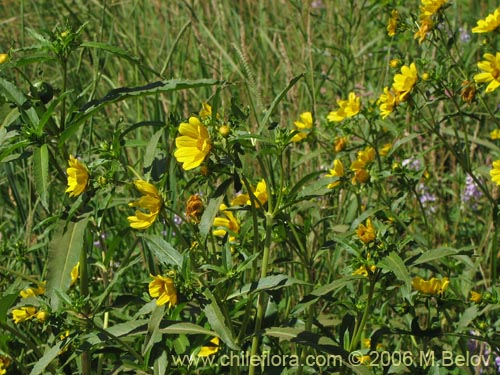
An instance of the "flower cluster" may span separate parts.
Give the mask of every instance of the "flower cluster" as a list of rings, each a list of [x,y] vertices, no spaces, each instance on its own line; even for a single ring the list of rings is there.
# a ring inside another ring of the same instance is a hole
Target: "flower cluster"
[[[417,277],[413,278],[412,283],[413,288],[418,291],[425,294],[432,295],[438,295],[442,296],[448,288],[449,284],[449,279],[446,277],[442,279],[432,278],[428,280],[423,279],[417,276]]]
[[[339,122],[347,118],[353,117],[359,113],[361,108],[360,99],[354,92],[350,92],[347,100],[342,100],[340,99],[336,101],[339,107],[336,111],[331,111],[327,116],[328,121],[333,122]]]
[[[411,63],[409,67],[405,65],[401,67],[401,73],[395,75],[391,89],[387,87],[383,88],[385,93],[381,94],[377,102],[381,113],[381,117],[385,118],[391,114],[400,103],[407,100],[411,91],[417,82],[418,74],[415,63]]]
[[[292,142],[299,142],[306,138],[309,134],[308,130],[312,129],[313,123],[312,112],[305,112],[300,114],[300,121],[295,121],[294,124],[296,128],[298,131],[292,138]]]
[[[433,16],[447,3],[447,0],[421,0],[419,20],[419,30],[415,33],[414,38],[418,40],[420,44],[424,41],[427,35],[433,28],[434,24],[433,20]]]

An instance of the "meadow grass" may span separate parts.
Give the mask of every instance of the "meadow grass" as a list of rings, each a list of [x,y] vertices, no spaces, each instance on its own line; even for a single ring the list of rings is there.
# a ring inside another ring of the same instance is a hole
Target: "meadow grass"
[[[491,133],[499,128],[497,91],[485,92],[487,85],[475,79],[485,54],[498,52],[498,31],[473,34],[472,29],[498,6],[492,1],[430,1],[427,9],[420,1],[145,1],[0,1],[0,197],[1,233],[0,374],[87,374],[128,373],[151,374],[334,374],[497,374],[500,355],[498,260],[499,211],[495,161],[500,158],[499,137]],[[384,89],[395,98],[385,117],[382,109]],[[386,26],[398,10],[395,35],[390,37]],[[415,35],[427,20],[433,21],[420,42]],[[239,356],[241,362],[229,364],[226,359]],[[431,9],[428,20],[420,14]]]

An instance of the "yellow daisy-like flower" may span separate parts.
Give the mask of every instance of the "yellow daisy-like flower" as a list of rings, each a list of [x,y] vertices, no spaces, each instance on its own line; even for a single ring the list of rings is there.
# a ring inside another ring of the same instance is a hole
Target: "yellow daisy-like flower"
[[[146,229],[153,224],[161,209],[163,203],[158,191],[154,185],[142,180],[136,180],[134,183],[136,188],[144,195],[139,200],[129,203],[129,207],[138,207],[145,211],[137,210],[136,209],[135,216],[130,216],[127,218],[132,228],[141,230]]]
[[[338,122],[343,120],[346,118],[352,117],[359,113],[361,107],[360,103],[360,99],[354,92],[350,92],[347,100],[338,100],[337,103],[339,106],[339,110],[330,112],[327,117],[328,121],[334,122]]]
[[[366,265],[362,265],[351,274],[354,275],[361,275],[365,277],[368,277],[368,268],[370,271],[370,273],[374,273],[376,271],[377,267],[374,265],[372,265],[368,267]]]
[[[385,143],[379,151],[379,154],[382,156],[387,156],[392,147],[392,143],[387,143],[386,145]]]
[[[359,184],[363,184],[367,183],[370,179],[370,175],[368,170],[364,169],[358,169],[354,171],[354,175],[351,181],[353,185]]]
[[[77,159],[70,155],[69,163],[69,167],[67,169],[67,182],[68,186],[65,192],[69,194],[70,197],[75,197],[83,193],[86,189],[88,184],[89,178],[89,174],[87,168]]]
[[[418,78],[418,74],[415,63],[411,63],[409,67],[405,65],[401,68],[401,74],[397,74],[394,76],[392,88],[393,92],[396,93],[398,100],[405,101],[410,92],[416,83]]]
[[[26,298],[33,297],[44,294],[46,290],[45,287],[46,282],[44,280],[43,282],[39,284],[39,286],[35,288],[31,287],[27,288],[23,290],[19,293],[22,298]]]
[[[421,14],[420,17],[422,18],[431,16],[438,12],[447,2],[449,0],[421,0],[421,4],[420,9]]]
[[[381,112],[381,116],[383,120],[384,119],[390,115],[398,104],[399,103],[398,98],[398,96],[391,91],[388,87],[384,87],[384,93],[380,95],[379,99],[378,99],[377,103]]]
[[[474,291],[471,291],[469,300],[475,303],[480,303],[482,299],[482,295],[481,294]]]
[[[225,217],[216,217],[214,220],[213,226],[217,228],[213,230],[213,235],[220,237],[224,237],[229,229],[233,233],[239,233],[240,229],[240,225],[238,220],[234,215],[232,211],[228,210],[228,207],[224,204],[220,204],[219,210],[223,213]]]
[[[490,136],[491,140],[495,140],[500,139],[500,129],[496,129],[490,132]]]
[[[366,221],[366,225],[360,223],[356,231],[356,233],[359,239],[366,244],[367,244],[375,240],[376,236],[376,231],[371,221],[371,219],[367,219]]]
[[[267,184],[263,178],[257,185],[255,190],[252,188],[254,195],[262,206],[268,201]],[[250,205],[251,201],[248,194],[240,194],[231,201],[231,206],[239,206]],[[257,202],[256,204],[257,208],[259,206]]]
[[[0,56],[0,65],[5,63],[7,62],[9,58],[8,54],[4,53],[1,53]]]
[[[348,138],[344,136],[345,137],[339,137],[335,138],[334,145],[334,149],[336,153],[340,152],[345,149],[348,139]]]
[[[313,125],[313,121],[312,114],[311,112],[303,112],[300,116],[300,121],[295,121],[294,124],[298,131],[299,130],[306,130],[311,129]],[[292,139],[293,142],[299,142],[307,137],[308,133],[307,131],[300,131],[299,133],[295,134],[293,138]]]
[[[440,280],[435,278],[431,278],[430,280],[425,280],[418,276],[412,279],[412,284],[413,288],[418,291],[422,293],[433,295],[442,295],[447,289],[449,285],[449,279],[446,277]]]
[[[327,177],[336,177],[339,179],[335,181],[329,184],[328,184],[327,188],[334,188],[338,186],[341,183],[340,178],[344,176],[345,174],[344,166],[340,159],[335,159],[334,162],[333,168],[332,170],[331,168],[329,173],[324,176]]]
[[[154,279],[149,284],[149,293],[152,298],[157,298],[156,304],[159,306],[164,305],[168,303],[169,308],[177,304],[178,298],[173,279],[169,277],[165,277],[160,275],[156,276],[150,275]]]
[[[186,218],[191,222],[197,224],[200,222],[202,214],[203,214],[204,210],[204,205],[201,197],[197,194],[190,196],[186,204]]]
[[[202,124],[198,118],[194,117],[190,117],[188,123],[181,123],[179,127],[179,132],[181,135],[175,139],[177,150],[173,153],[178,162],[182,163],[182,168],[185,170],[189,170],[200,166],[209,153],[212,145],[210,139],[207,128]]]
[[[490,171],[490,176],[493,182],[500,186],[500,160],[497,160],[493,162],[493,167]]]
[[[35,316],[38,322],[43,323],[45,322],[49,315],[50,314],[46,311],[41,310],[37,312]]]
[[[500,52],[498,52],[494,55],[489,53],[484,54],[484,61],[481,61],[476,65],[484,72],[476,74],[474,77],[475,82],[482,83],[489,83],[485,91],[486,93],[490,93],[496,90],[500,85]]]
[[[7,356],[0,355],[0,375],[2,375],[6,374],[6,369],[10,366],[11,362],[10,358],[6,357]]]
[[[14,321],[15,324],[19,324],[21,322],[28,320],[32,318],[36,315],[36,308],[31,306],[27,307],[26,306],[24,307],[20,307],[22,308],[12,310],[12,317]]]
[[[399,19],[399,15],[397,10],[395,8],[391,13],[391,18],[390,18],[387,26],[387,30],[388,36],[392,37],[396,35],[398,19]]]
[[[73,286],[76,282],[79,276],[79,270],[80,262],[79,262],[72,268],[71,273],[71,282],[70,286]]]
[[[212,344],[213,345],[202,346],[201,349],[198,354],[198,357],[207,357],[214,354],[218,352],[220,343],[219,337],[215,337],[210,340],[210,344]]]
[[[474,33],[484,33],[493,31],[497,29],[500,25],[500,7],[496,9],[495,10],[495,11],[487,16],[484,20],[478,20],[477,22],[477,26],[472,29],[473,34]]]
[[[199,115],[202,121],[209,119],[212,115],[212,108],[208,103],[204,102],[202,104],[202,108],[199,113]]]

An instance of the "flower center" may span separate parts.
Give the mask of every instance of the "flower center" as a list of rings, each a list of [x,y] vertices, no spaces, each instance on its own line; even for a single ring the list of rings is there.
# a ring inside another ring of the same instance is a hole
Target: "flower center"
[[[500,75],[500,70],[498,68],[494,68],[491,73],[492,76],[496,81]]]

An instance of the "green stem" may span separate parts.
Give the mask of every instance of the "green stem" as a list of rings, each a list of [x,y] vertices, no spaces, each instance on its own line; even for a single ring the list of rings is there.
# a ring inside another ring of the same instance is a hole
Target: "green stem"
[[[80,292],[82,297],[84,298],[88,297],[89,293],[89,285],[88,272],[86,250],[84,245],[81,250],[80,259]],[[82,375],[91,375],[91,359],[89,350],[84,350],[81,355]],[[83,315],[86,316],[89,312],[88,306],[84,306],[82,310]]]
[[[66,93],[67,83],[67,59],[64,57],[61,62],[62,66],[62,94]],[[66,98],[63,98],[61,106],[61,110],[60,127],[61,132],[64,131],[65,127],[66,107]]]
[[[259,345],[259,333],[267,306],[268,300],[266,294],[260,293],[258,297],[258,302],[256,318],[254,330],[254,334],[251,347],[250,358],[253,358],[257,353]],[[265,246],[264,246],[260,277],[261,279],[267,276],[271,242],[272,236],[273,215],[267,211],[266,216],[266,231]],[[249,375],[255,375],[256,367],[254,363],[250,360]]]
[[[357,328],[353,339],[350,345],[350,351],[354,350],[357,346],[360,341],[363,332],[371,310],[371,305],[373,297],[375,286],[376,275],[370,275],[370,284],[368,293],[367,302],[360,323]]]

